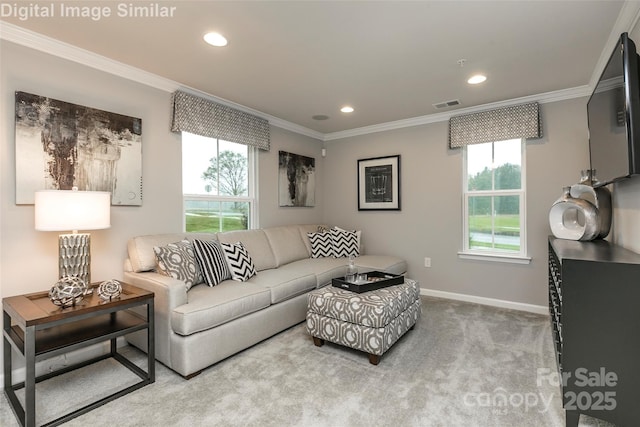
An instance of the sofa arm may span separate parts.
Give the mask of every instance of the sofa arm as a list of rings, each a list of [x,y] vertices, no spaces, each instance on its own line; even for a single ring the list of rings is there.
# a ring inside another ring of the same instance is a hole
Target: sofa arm
[[[155,293],[154,303],[155,337],[155,355],[158,360],[171,367],[170,354],[170,338],[172,331],[170,322],[171,314],[176,307],[187,303],[187,293],[185,285],[183,281],[154,272],[145,272],[139,273],[127,271],[124,274],[124,282]],[[133,334],[127,337],[127,340],[146,352],[146,339],[140,334]]]

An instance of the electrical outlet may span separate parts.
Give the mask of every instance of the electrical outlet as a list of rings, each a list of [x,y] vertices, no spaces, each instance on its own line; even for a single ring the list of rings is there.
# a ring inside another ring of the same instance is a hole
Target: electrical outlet
[[[425,257],[424,260],[424,266],[427,268],[431,267],[431,258],[427,257]]]

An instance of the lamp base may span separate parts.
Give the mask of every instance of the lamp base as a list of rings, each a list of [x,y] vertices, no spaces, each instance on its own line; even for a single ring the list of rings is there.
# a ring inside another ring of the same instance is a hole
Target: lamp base
[[[71,276],[75,276],[83,280],[89,286],[91,282],[90,263],[91,265],[90,248],[90,234],[86,233],[75,233],[71,234],[61,234],[59,237],[59,278]]]

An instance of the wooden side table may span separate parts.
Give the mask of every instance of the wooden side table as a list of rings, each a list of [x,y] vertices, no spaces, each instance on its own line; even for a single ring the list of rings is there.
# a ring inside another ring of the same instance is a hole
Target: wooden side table
[[[31,427],[36,425],[35,384],[39,382],[108,358],[113,358],[140,377],[141,381],[43,425],[50,426],[58,425],[155,381],[154,330],[154,293],[121,282],[123,290],[120,296],[110,301],[102,301],[97,294],[97,284],[93,285],[93,293],[84,297],[75,307],[61,308],[49,301],[48,291],[3,298],[3,324],[4,390],[13,411],[22,426]],[[35,373],[35,365],[39,361],[102,342],[110,340],[110,353],[37,377]],[[117,352],[116,338],[141,330],[147,330],[148,347],[147,372]],[[12,384],[12,347],[25,358],[26,377],[24,383]],[[25,403],[24,408],[16,395],[16,390],[25,389]],[[146,306],[146,318],[128,309]]]

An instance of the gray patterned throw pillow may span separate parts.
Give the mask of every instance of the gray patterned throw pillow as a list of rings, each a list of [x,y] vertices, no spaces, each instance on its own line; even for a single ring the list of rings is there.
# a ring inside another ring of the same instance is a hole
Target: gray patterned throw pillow
[[[161,274],[184,281],[187,291],[193,286],[202,282],[202,277],[195,256],[192,243],[184,239],[183,241],[172,243],[162,247],[153,247],[156,258],[157,271]]]

